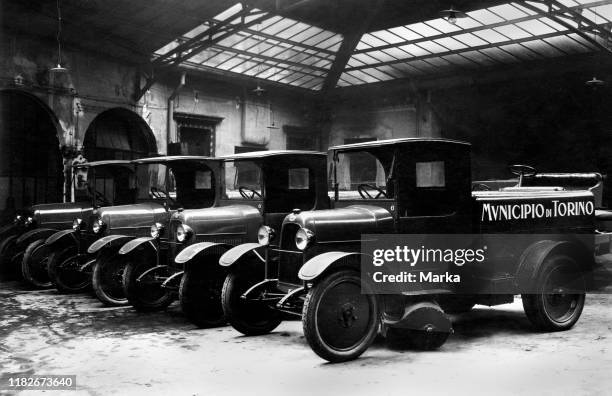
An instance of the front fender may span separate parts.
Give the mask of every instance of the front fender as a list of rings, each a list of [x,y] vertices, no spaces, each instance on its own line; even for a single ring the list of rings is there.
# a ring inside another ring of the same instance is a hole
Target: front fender
[[[45,244],[49,246],[56,244],[63,243],[67,241],[72,241],[77,242],[77,239],[75,235],[75,231],[71,229],[67,229],[60,231],[56,232],[50,236],[46,239]]]
[[[220,257],[219,264],[227,267],[231,266],[247,253],[259,248],[263,247],[263,245],[256,243],[246,243],[234,247],[226,252]]]
[[[233,245],[221,243],[207,242],[202,242],[191,245],[184,249],[176,256],[175,261],[178,264],[183,264],[188,262],[192,260],[197,256],[206,252],[214,248],[219,248],[223,250],[232,249]]]
[[[90,245],[88,249],[88,253],[93,254],[99,251],[103,248],[112,244],[118,241],[134,238],[132,236],[120,235],[108,235],[97,240]]]
[[[13,234],[17,231],[17,227],[13,224],[12,223],[10,224],[5,224],[4,226],[0,227],[0,238],[3,238]]]
[[[21,235],[16,241],[16,245],[18,249],[25,249],[28,245],[36,240],[43,238],[47,238],[51,235],[58,231],[55,229],[39,228],[35,228],[37,229],[30,230]]]
[[[140,237],[131,240],[126,243],[119,249],[118,254],[123,255],[128,254],[138,247],[144,244],[150,243],[152,248],[156,250],[156,248],[153,242],[157,238],[151,237]]]
[[[343,264],[343,260],[350,257],[358,257],[362,254],[353,252],[339,252],[326,252],[312,258],[305,263],[299,270],[298,277],[303,280],[308,281],[314,280],[327,270],[329,268],[334,265],[338,265]],[[359,269],[359,260],[356,264],[352,263],[351,266],[355,266]]]

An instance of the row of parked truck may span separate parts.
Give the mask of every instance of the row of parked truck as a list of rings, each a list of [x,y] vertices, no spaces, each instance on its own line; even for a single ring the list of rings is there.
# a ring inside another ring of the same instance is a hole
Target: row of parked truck
[[[131,305],[140,312],[162,310],[178,299],[186,317],[201,328],[229,324],[244,335],[260,335],[273,331],[283,320],[301,317],[307,342],[318,355],[332,363],[354,359],[369,347],[378,333],[420,349],[440,348],[453,329],[448,315],[468,311],[476,304],[496,305],[510,302],[520,292],[526,315],[538,330],[553,331],[570,329],[579,319],[596,268],[594,239],[575,238],[576,234],[595,238],[604,236],[609,214],[601,209],[551,217],[523,216],[514,208],[541,207],[545,211],[566,206],[588,208],[601,207],[600,174],[537,174],[533,168],[520,165],[510,168],[518,178],[506,187],[471,181],[470,144],[446,139],[407,138],[335,146],[327,153],[300,151],[262,151],[215,158],[190,156],[165,156],[126,161],[112,160],[78,164],[73,168],[74,203],[40,204],[18,212],[13,222],[0,229],[0,269],[6,276],[16,276],[35,287],[54,287],[67,294],[91,290],[106,305]],[[360,275],[361,237],[366,234],[531,234],[522,245],[513,246],[503,265],[461,267],[462,275],[471,279],[469,292],[458,285],[454,289],[375,294]],[[530,284],[529,294],[524,292],[525,281]]]

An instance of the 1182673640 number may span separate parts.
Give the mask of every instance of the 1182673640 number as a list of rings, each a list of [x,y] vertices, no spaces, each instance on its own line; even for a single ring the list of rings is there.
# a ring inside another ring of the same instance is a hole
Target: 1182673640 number
[[[76,390],[76,375],[16,375],[14,376],[6,376],[0,385],[0,389],[9,390]]]

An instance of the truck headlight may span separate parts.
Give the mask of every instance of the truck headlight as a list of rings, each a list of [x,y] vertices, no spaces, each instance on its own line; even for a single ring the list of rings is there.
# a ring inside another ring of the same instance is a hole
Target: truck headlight
[[[159,238],[162,234],[164,230],[164,226],[160,223],[156,223],[152,225],[150,229],[150,233],[151,237],[155,238]]]
[[[187,240],[193,235],[193,231],[189,226],[181,224],[177,228],[176,233],[176,237],[177,241],[182,242],[186,241]]]
[[[300,228],[297,232],[295,238],[295,243],[297,248],[302,251],[306,249],[313,239],[314,237],[314,233],[308,229]]]
[[[23,217],[20,215],[16,215],[13,221],[14,224],[16,225],[22,222],[23,221]]]
[[[105,227],[105,223],[100,219],[98,219],[93,223],[92,227],[92,231],[96,234],[98,234],[102,232]]]
[[[72,229],[75,231],[77,231],[81,229],[82,225],[82,219],[78,218],[75,218],[72,225]]]
[[[264,246],[269,245],[270,241],[274,240],[275,234],[275,230],[269,226],[263,225],[259,228],[257,236],[259,244],[263,245]]]
[[[25,226],[29,226],[33,224],[34,221],[32,217],[30,216],[29,216],[25,219],[24,224]]]

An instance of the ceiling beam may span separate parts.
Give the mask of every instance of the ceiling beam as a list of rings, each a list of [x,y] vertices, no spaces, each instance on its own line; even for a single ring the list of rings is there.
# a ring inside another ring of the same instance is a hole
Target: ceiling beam
[[[324,81],[321,91],[322,95],[325,95],[335,88],[345,68],[360,40],[363,34],[367,32],[369,27],[374,19],[376,15],[381,8],[385,0],[373,0],[372,7],[368,7],[369,9],[361,24],[358,25],[356,29],[345,34],[343,40],[330,69]]]
[[[612,53],[611,49],[599,42],[588,34],[585,30],[594,32],[604,38],[605,42],[610,42],[610,34],[603,28],[587,18],[583,16],[575,10],[569,8],[554,0],[550,0],[540,3],[545,4],[550,8],[548,12],[537,7],[524,0],[518,1],[522,6],[550,19],[571,31],[601,50],[605,52]],[[560,17],[569,18],[579,25],[577,28]],[[558,8],[555,11],[554,7]],[[558,13],[561,10],[561,14]]]

